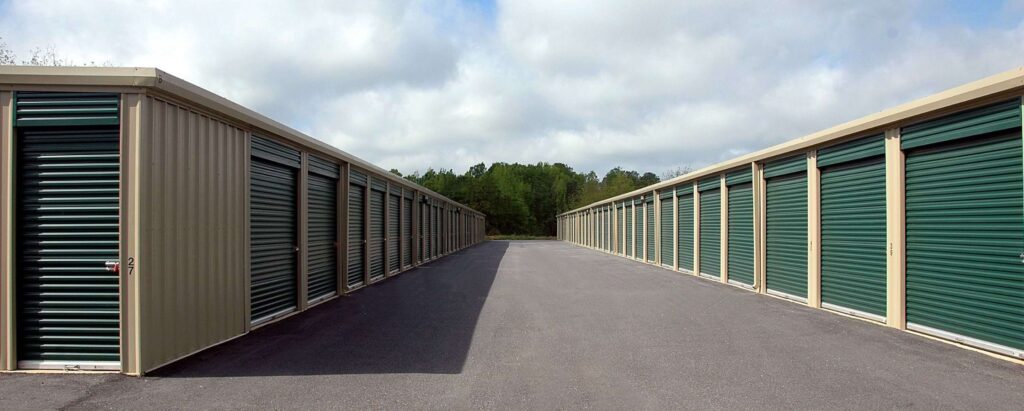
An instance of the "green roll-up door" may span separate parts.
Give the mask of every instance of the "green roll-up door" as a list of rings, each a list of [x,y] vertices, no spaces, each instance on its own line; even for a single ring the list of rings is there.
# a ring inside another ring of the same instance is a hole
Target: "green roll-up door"
[[[365,284],[365,266],[366,238],[365,215],[367,175],[353,170],[350,173],[348,196],[348,251],[347,286],[351,289]]]
[[[298,246],[297,231],[297,172],[294,168],[261,159],[254,155],[251,161],[250,192],[251,268],[251,322],[258,323],[297,309],[297,258],[296,251]]]
[[[679,205],[677,217],[677,227],[678,235],[677,248],[679,268],[693,272],[694,268],[694,200],[691,186],[690,191],[677,191],[678,201]]]
[[[765,173],[767,177],[766,188],[766,285],[769,291],[781,293],[800,298],[807,298],[807,239],[808,235],[807,214],[807,192],[806,157],[802,155],[766,165]]]
[[[417,241],[418,253],[418,262],[422,263],[428,259],[427,251],[428,247],[426,245],[429,222],[429,216],[427,212],[427,205],[422,202],[422,198],[420,198],[419,205],[418,237]]]
[[[369,224],[369,244],[370,280],[375,281],[385,275],[385,255],[386,249],[385,238],[386,234],[385,219],[385,215],[386,185],[377,182],[376,179],[371,179],[370,205],[369,214],[370,219]]]
[[[1020,252],[1024,249],[1024,218],[1021,133],[1018,128],[916,148],[906,152],[906,315],[909,328],[958,340],[1024,358],[1024,273]]]
[[[412,198],[406,197],[403,199],[404,203],[403,213],[402,234],[404,247],[402,251],[402,266],[407,267],[412,265],[412,252],[414,245],[412,229],[413,215],[413,202]]]
[[[16,264],[17,340],[19,368],[50,368],[95,362],[96,368],[118,369],[120,365],[119,322],[119,273],[107,269],[106,262],[116,263],[119,258],[119,129],[115,127],[87,127],[83,128],[19,128],[17,146]]]
[[[438,257],[439,252],[439,231],[438,227],[439,223],[439,209],[435,206],[431,206],[430,244],[430,254],[432,258]]]
[[[616,208],[616,216],[617,220],[616,224],[618,231],[616,235],[617,249],[618,254],[624,254],[625,252],[624,246],[625,242],[625,228],[624,209],[621,205]]]
[[[88,93],[72,92],[68,93],[54,92],[34,92],[18,91],[15,97],[15,117],[14,126],[19,128],[38,127],[73,126],[77,127],[90,126],[115,126],[119,124],[119,107],[120,95],[113,93]]]
[[[646,253],[646,259],[649,263],[655,261],[655,255],[656,251],[655,246],[655,231],[656,227],[655,216],[655,210],[653,196],[651,196],[646,203],[646,237],[645,241]]]
[[[718,187],[700,193],[700,271],[703,276],[720,277],[721,246],[721,191]]]
[[[634,209],[631,201],[625,210],[626,215],[625,220],[625,238],[626,256],[632,257],[634,249],[633,237]]]
[[[333,295],[337,293],[337,229],[337,179],[310,173],[308,179],[308,297],[312,300]]]
[[[301,164],[301,153],[297,150],[272,140],[255,135],[251,137],[250,212],[250,320],[255,324],[297,309],[298,291],[297,253],[299,249],[297,197],[298,191],[298,170]]]
[[[746,182],[728,186],[728,260],[727,273],[729,281],[734,281],[745,285],[752,286],[754,281],[754,261],[753,192],[751,183],[748,178]],[[751,172],[745,172],[749,176]]]
[[[882,320],[886,313],[886,260],[887,256],[884,137],[880,135],[819,150],[818,162],[821,173],[820,187],[821,221],[821,296],[823,305],[828,308],[849,309],[873,315]]]
[[[388,256],[388,268],[389,272],[395,272],[399,270],[401,266],[399,253],[401,236],[400,227],[401,216],[400,211],[401,199],[400,195],[390,194],[388,205],[389,212],[387,242]]]
[[[664,265],[672,265],[674,260],[674,253],[675,247],[673,238],[674,228],[674,223],[673,218],[675,214],[673,196],[675,195],[669,192],[670,196],[663,196],[660,200],[661,217],[660,226],[660,233],[661,263]]]

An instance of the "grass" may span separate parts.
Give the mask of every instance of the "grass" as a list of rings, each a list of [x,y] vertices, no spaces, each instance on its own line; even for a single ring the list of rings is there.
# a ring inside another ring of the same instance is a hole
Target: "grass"
[[[557,238],[553,236],[542,236],[526,235],[512,234],[510,235],[491,235],[487,236],[487,240],[554,240]]]

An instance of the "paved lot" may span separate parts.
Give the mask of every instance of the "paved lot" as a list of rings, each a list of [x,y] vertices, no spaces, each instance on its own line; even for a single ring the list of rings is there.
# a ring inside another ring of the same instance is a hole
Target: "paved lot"
[[[488,242],[342,299],[329,302],[301,316],[265,328],[140,379],[114,375],[0,374],[0,409],[70,408],[159,409],[205,408],[324,409],[330,408],[523,409],[675,409],[1020,409],[1024,403],[1024,367],[912,335],[557,242]]]

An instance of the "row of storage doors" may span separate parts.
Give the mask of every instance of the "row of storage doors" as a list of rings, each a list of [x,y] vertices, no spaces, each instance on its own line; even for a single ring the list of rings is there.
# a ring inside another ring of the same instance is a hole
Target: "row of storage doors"
[[[354,169],[349,171],[347,203],[347,262],[343,288],[338,285],[338,239],[340,234],[337,205],[342,201],[337,190],[341,171],[337,164],[309,155],[308,202],[308,298],[311,303],[333,296],[341,289],[353,290],[382,279],[414,264],[412,250],[415,245],[413,230],[414,212],[420,212],[419,262],[430,260],[465,245],[458,242],[465,237],[457,236],[469,222],[456,218],[461,214],[437,201],[422,198],[416,211],[413,192]],[[253,135],[250,184],[251,202],[250,228],[251,239],[251,322],[258,324],[295,311],[298,303],[297,271],[300,249],[298,237],[298,199],[301,156],[299,151],[268,139]]]
[[[899,139],[904,158],[905,278],[905,327],[1019,357],[1024,354],[1024,173],[1021,134],[1021,103],[1018,99],[903,127]],[[809,205],[813,189],[817,189],[820,218],[820,294],[822,307],[883,322],[887,320],[888,256],[901,251],[890,249],[887,237],[887,210],[885,136],[872,135],[815,150],[819,187],[809,187],[808,158],[805,153],[764,163],[765,193],[765,288],[769,293],[799,301],[807,301],[809,270]],[[754,282],[754,241],[752,171],[740,170],[660,193],[660,263],[717,278],[724,272],[730,282],[751,287]],[[648,202],[639,198],[606,206],[612,225],[610,246],[599,247],[631,258],[644,259],[643,249],[650,253],[650,237],[642,230],[652,218]],[[721,267],[722,244],[726,243],[726,267]],[[728,195],[720,193],[724,182]]]

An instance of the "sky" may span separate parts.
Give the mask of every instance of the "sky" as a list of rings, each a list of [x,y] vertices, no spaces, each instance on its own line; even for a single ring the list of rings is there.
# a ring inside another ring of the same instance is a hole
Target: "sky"
[[[444,168],[461,172],[479,162],[562,162],[581,172],[596,171],[599,175],[616,166],[661,174],[682,167],[698,168],[748,153],[978,79],[1024,65],[1024,1],[859,1],[599,0],[245,1],[137,0],[45,1],[0,0],[0,38],[23,59],[33,47],[54,47],[60,56],[76,63],[108,63],[119,66],[155,66],[385,168],[407,172]]]

